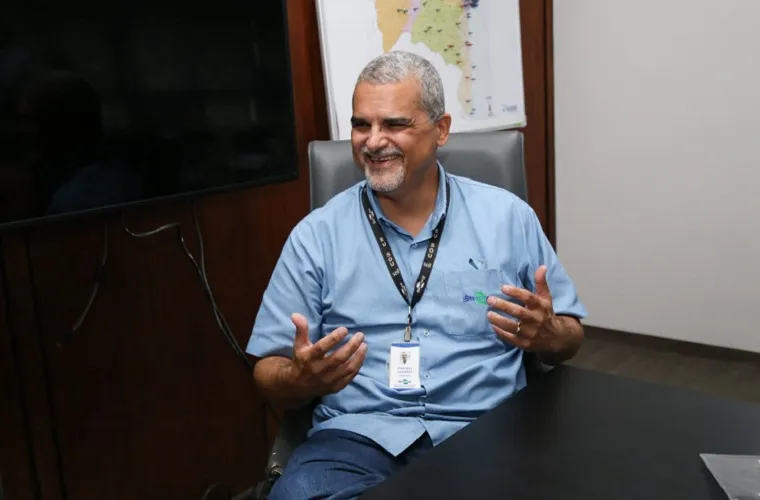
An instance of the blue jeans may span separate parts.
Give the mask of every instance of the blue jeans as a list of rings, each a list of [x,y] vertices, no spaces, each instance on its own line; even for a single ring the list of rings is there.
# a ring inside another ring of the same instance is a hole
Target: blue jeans
[[[339,430],[329,429],[315,433],[305,442],[295,449],[282,475],[277,481],[268,498],[275,500],[292,500],[321,499],[338,500],[355,498],[381,482],[429,449],[434,446],[426,433],[398,457],[394,457],[373,441],[355,433]]]

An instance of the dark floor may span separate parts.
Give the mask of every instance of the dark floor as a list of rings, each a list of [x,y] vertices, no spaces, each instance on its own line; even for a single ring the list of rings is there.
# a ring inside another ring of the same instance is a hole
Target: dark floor
[[[674,386],[687,388],[710,394],[741,400],[760,403],[760,354],[731,350],[618,332],[587,326],[585,342],[577,356],[567,364],[571,365]]]

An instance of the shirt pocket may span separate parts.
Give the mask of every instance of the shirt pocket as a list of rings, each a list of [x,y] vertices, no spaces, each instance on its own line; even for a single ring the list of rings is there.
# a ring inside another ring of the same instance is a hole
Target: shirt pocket
[[[489,295],[502,296],[500,289],[506,283],[503,274],[500,269],[484,269],[480,270],[455,271],[443,273],[445,287],[444,304],[444,316],[446,320],[446,333],[453,336],[484,336],[494,333],[487,318],[488,306],[486,301]]]

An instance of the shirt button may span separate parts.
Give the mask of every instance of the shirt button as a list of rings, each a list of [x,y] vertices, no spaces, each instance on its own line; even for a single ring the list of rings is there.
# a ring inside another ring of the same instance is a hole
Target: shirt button
[[[429,331],[426,330],[424,333],[425,338],[426,337],[429,336]]]
[[[428,379],[429,377],[430,379],[431,374],[430,376],[430,372],[427,372],[424,374],[424,378]]]

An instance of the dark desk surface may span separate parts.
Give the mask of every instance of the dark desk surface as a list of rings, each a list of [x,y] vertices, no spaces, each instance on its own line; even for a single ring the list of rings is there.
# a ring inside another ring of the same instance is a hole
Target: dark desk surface
[[[365,499],[466,499],[653,500],[727,499],[701,460],[699,453],[760,455],[760,407],[610,375],[567,367],[562,367],[536,381],[499,407],[485,415],[365,495]]]

